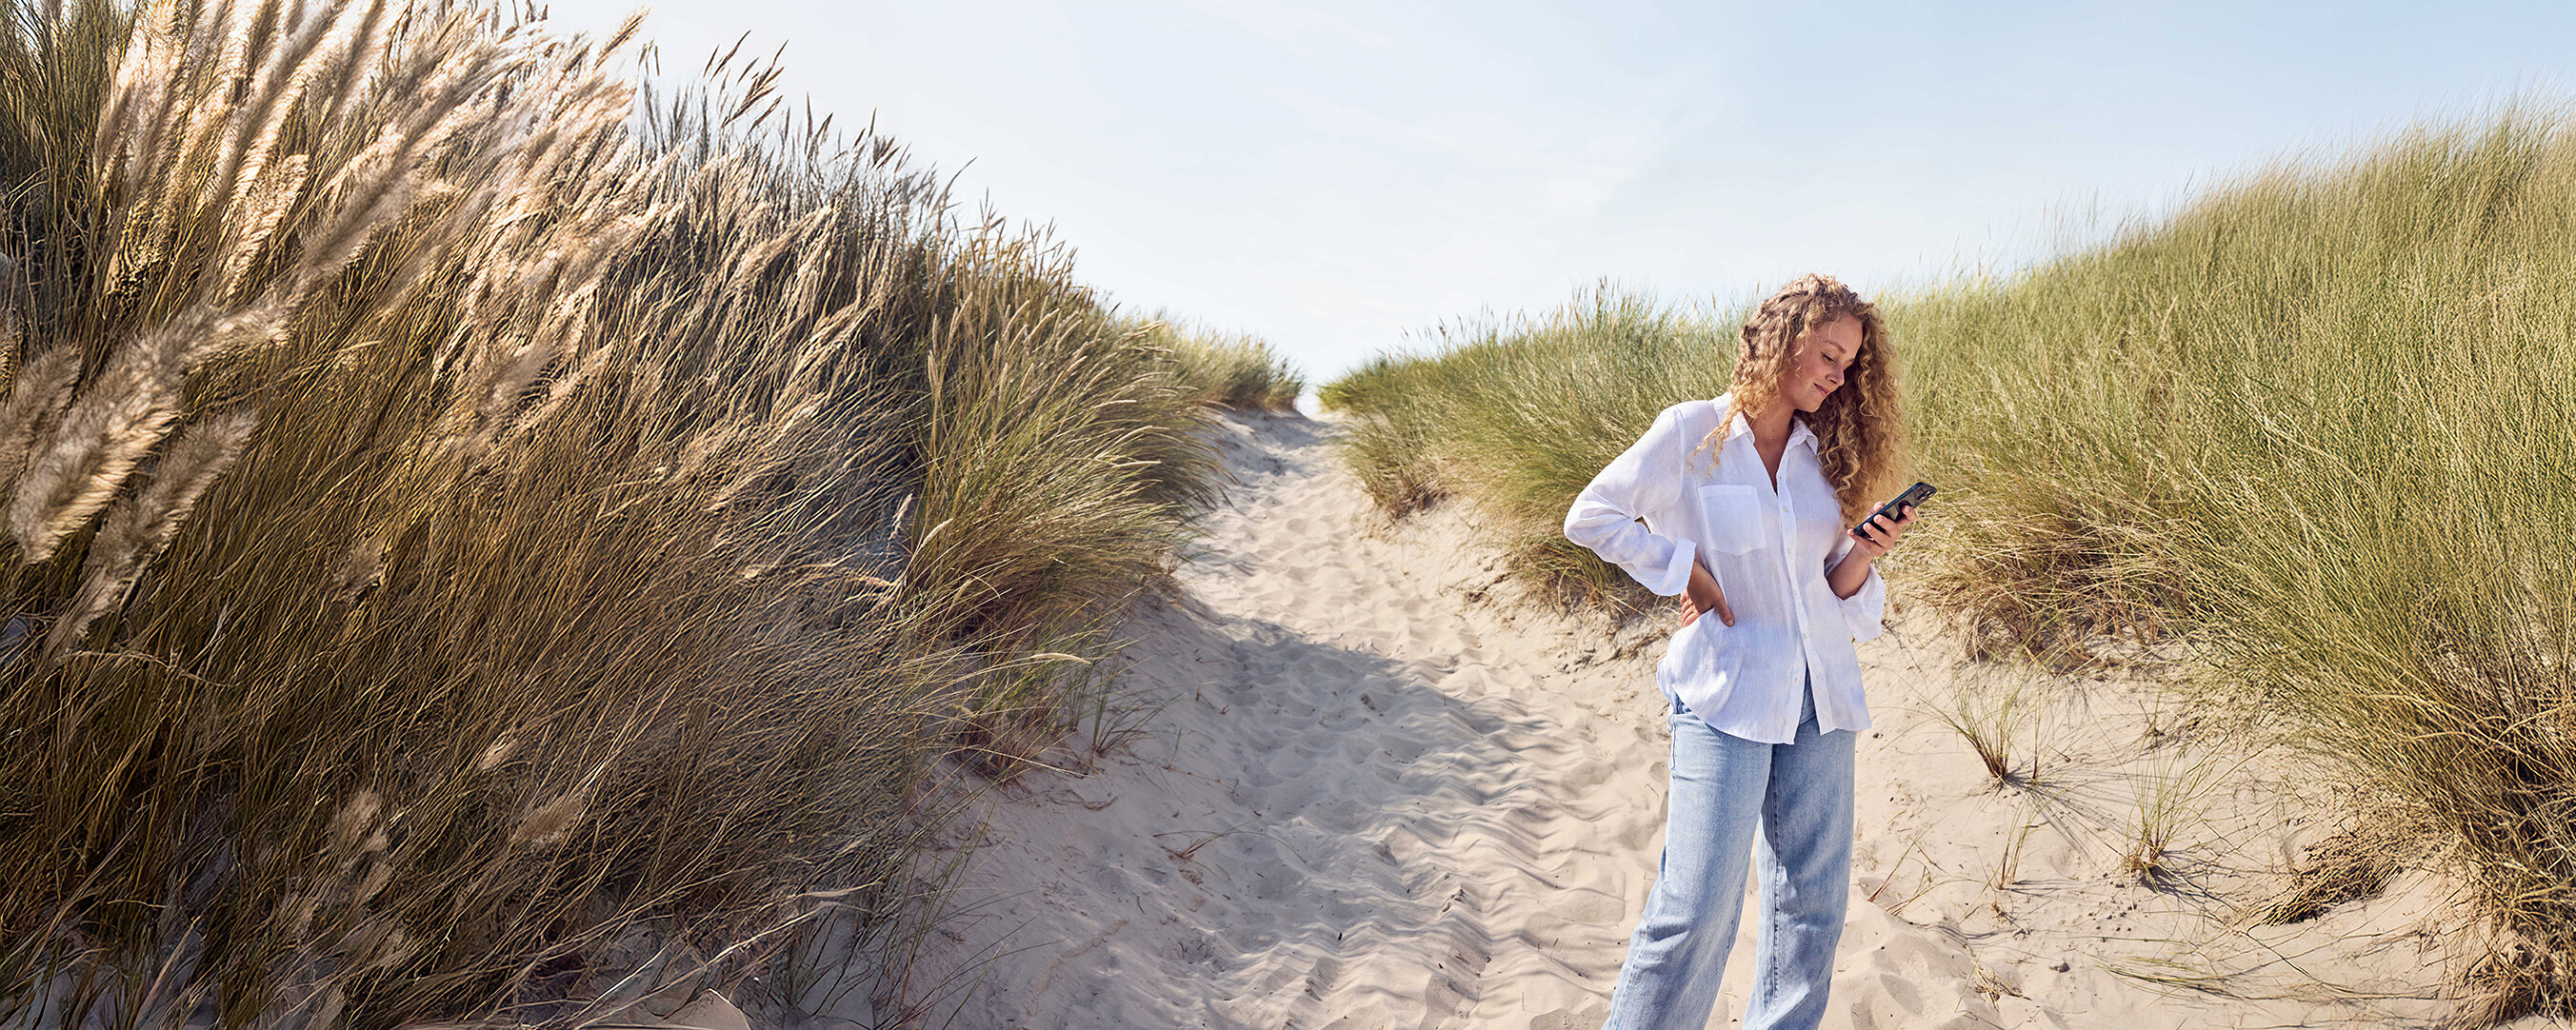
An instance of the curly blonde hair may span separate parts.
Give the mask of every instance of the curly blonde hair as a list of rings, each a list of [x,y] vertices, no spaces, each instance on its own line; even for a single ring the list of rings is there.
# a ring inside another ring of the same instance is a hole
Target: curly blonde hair
[[[1903,438],[1895,368],[1885,325],[1876,308],[1834,277],[1811,273],[1792,281],[1762,303],[1741,330],[1742,347],[1733,368],[1728,411],[1703,445],[1716,455],[1737,414],[1762,410],[1780,401],[1779,387],[1788,371],[1794,344],[1814,329],[1846,315],[1859,320],[1863,341],[1847,372],[1844,385],[1827,396],[1817,411],[1803,417],[1817,441],[1823,471],[1835,490],[1845,525],[1855,524],[1903,468]]]

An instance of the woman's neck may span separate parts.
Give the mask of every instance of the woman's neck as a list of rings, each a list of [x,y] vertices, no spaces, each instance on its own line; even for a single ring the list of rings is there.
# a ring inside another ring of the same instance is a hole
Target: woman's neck
[[[1793,409],[1785,402],[1775,401],[1768,408],[1757,411],[1747,411],[1745,415],[1757,454],[1763,465],[1767,476],[1776,491],[1778,470],[1785,451]]]
[[[1746,411],[1745,416],[1756,443],[1766,451],[1774,451],[1785,445],[1795,409],[1786,402],[1776,400],[1762,410]]]

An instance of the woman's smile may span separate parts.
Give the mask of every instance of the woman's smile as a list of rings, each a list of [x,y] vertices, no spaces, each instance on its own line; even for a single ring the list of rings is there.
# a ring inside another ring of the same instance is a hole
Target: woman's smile
[[[1864,344],[1864,332],[1858,319],[1844,315],[1831,319],[1794,339],[1786,366],[1781,369],[1778,389],[1780,397],[1795,409],[1814,413],[1850,378],[1850,369]]]

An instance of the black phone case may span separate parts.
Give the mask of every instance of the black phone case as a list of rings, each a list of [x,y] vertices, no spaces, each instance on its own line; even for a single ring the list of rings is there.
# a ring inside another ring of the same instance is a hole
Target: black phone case
[[[1936,493],[1938,489],[1927,483],[1918,481],[1863,519],[1861,525],[1865,525],[1873,519],[1890,514],[1901,508],[1916,507]],[[1856,538],[1861,538],[1859,525],[1846,531]]]

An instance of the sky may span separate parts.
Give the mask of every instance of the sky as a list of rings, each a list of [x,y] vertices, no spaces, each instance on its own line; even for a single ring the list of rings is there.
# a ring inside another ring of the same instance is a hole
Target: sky
[[[686,75],[718,48],[782,54],[781,92],[848,125],[869,123],[908,146],[916,162],[953,174],[960,200],[1052,231],[1076,250],[1078,273],[1125,309],[1263,337],[1320,383],[1386,349],[1418,349],[1438,323],[1550,308],[1603,280],[1678,302],[1745,300],[1811,270],[1837,275],[1868,295],[2024,265],[2275,160],[2334,158],[2417,122],[2473,118],[2516,96],[2559,102],[2576,94],[2576,4],[1955,3],[1737,4],[1188,0],[957,0],[815,4],[807,0],[661,0],[645,23],[666,75]],[[627,0],[554,0],[557,27],[604,34],[637,7]]]

